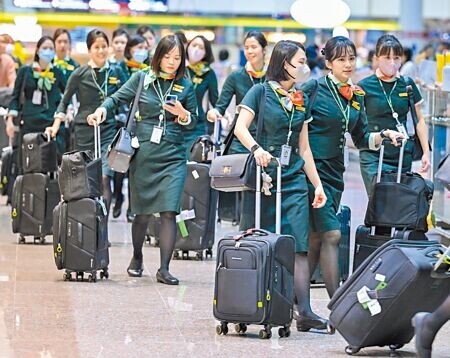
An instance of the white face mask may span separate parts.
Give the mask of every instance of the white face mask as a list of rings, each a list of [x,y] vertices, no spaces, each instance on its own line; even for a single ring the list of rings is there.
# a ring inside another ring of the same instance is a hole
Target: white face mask
[[[12,54],[14,49],[14,45],[12,44],[7,44],[5,47],[5,53],[10,55]]]
[[[310,75],[310,69],[308,65],[306,64],[300,65],[296,67],[295,66],[288,62],[289,65],[295,69],[295,82],[298,83],[303,83],[307,81],[309,79]],[[289,76],[294,79],[294,75],[293,77],[288,71]]]
[[[189,50],[188,51],[189,61],[192,63],[196,63],[200,61],[204,58],[205,54],[205,50],[201,50],[197,48],[191,47],[187,49]]]

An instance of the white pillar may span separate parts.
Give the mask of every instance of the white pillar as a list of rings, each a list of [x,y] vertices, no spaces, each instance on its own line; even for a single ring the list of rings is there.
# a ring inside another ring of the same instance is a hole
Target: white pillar
[[[399,19],[401,30],[399,37],[400,40],[404,46],[413,47],[418,51],[421,49],[425,41],[424,37],[423,12],[423,0],[401,0],[400,5],[400,15]]]

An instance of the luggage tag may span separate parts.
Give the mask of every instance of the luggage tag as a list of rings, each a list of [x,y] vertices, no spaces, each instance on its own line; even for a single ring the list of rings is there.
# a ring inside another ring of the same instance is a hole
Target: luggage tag
[[[371,316],[374,316],[380,313],[381,313],[382,309],[380,304],[378,300],[374,299],[372,300],[371,300],[367,303]]]
[[[289,165],[292,148],[291,146],[284,144],[281,148],[281,154],[280,161],[281,165],[285,166]]]
[[[396,126],[398,132],[404,135],[407,140],[409,137],[405,127],[402,123],[397,123]]]
[[[158,144],[160,144],[163,132],[163,128],[159,125],[158,126],[154,126],[151,137],[150,141],[153,143]]]
[[[36,105],[41,105],[42,101],[42,91],[38,89],[37,89],[35,90],[34,90],[32,98],[32,103]]]

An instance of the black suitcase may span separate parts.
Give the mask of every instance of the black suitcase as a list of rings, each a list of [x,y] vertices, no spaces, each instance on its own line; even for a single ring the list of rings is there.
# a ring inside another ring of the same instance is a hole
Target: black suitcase
[[[57,171],[57,150],[56,141],[52,140],[51,137],[44,133],[28,133],[23,136],[22,143],[22,149],[21,153],[22,157],[22,165],[23,173],[45,173]]]
[[[338,260],[340,281],[343,282],[348,278],[350,271],[349,272],[350,264],[350,240],[351,218],[351,209],[347,206],[341,205],[337,216],[340,223],[341,239],[339,245],[339,258]],[[311,278],[311,284],[322,284],[324,283],[321,271],[319,265]]]
[[[415,332],[411,324],[411,319],[415,313],[422,311],[432,312],[446,299],[450,291],[450,267],[447,265],[435,272],[433,268],[445,249],[440,243],[429,241],[413,241],[391,240],[374,252],[349,278],[335,293],[328,306],[331,311],[329,319],[331,331],[336,328],[349,344],[344,351],[349,354],[356,354],[362,347],[377,346],[388,346],[393,350],[400,348],[411,340]]]
[[[292,236],[279,234],[281,225],[281,169],[279,165],[277,173],[277,203],[276,234],[260,229],[250,229],[235,236],[231,235],[226,236],[219,241],[218,245],[213,308],[214,316],[221,322],[216,328],[217,334],[228,334],[228,323],[235,323],[236,333],[245,333],[249,324],[255,324],[264,326],[259,333],[259,338],[270,338],[272,326],[281,326],[278,332],[281,337],[289,337],[293,313],[294,283],[295,240]],[[256,226],[259,227],[260,217],[260,211],[259,200],[262,192],[256,191]],[[257,188],[260,188],[260,169],[258,166],[257,181]]]
[[[177,218],[178,224],[177,237],[174,254],[174,258],[179,258],[181,252],[182,258],[189,258],[189,251],[196,251],[196,257],[201,260],[204,256],[203,254],[206,249],[206,257],[212,257],[212,248],[214,243],[217,203],[218,192],[210,187],[210,180],[209,173],[210,165],[201,163],[187,162],[187,175],[181,200],[181,212]],[[183,220],[184,215],[195,217]]]
[[[1,171],[1,181],[0,186],[1,190],[1,194],[8,196],[8,203],[10,203],[14,181],[18,174],[18,162],[17,164],[18,149],[11,146],[9,146],[2,149],[1,162],[2,162]]]
[[[60,198],[58,181],[47,174],[36,173],[30,174],[19,175],[14,182],[11,206],[12,226],[12,232],[20,234],[19,239],[19,243],[25,243],[25,236],[33,236],[35,242],[45,243],[45,235],[52,234],[52,213]]]
[[[108,237],[106,208],[102,199],[97,199],[86,198],[68,202],[63,201],[58,204],[53,213],[54,230],[53,235],[53,243],[55,263],[58,269],[65,269],[64,280],[72,280],[72,272],[75,272],[76,279],[83,279],[84,272],[89,273],[89,281],[96,281],[97,277],[97,271],[101,270],[99,278],[108,277],[109,254],[108,247]]]

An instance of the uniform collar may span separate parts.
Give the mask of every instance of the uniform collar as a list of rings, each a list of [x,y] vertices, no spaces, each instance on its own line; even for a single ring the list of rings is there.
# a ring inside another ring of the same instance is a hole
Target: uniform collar
[[[93,60],[89,60],[88,65],[89,66],[93,69],[95,69],[99,68],[101,72],[105,70],[109,69],[110,65],[108,61],[106,61],[104,66],[100,68]]]

